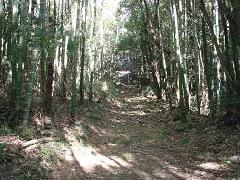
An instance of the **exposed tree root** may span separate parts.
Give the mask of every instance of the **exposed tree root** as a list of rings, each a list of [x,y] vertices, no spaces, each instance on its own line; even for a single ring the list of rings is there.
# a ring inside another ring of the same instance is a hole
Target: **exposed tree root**
[[[51,142],[59,140],[58,139],[50,137],[46,137],[46,138],[35,139],[25,142],[21,144],[21,148],[23,149],[36,144],[42,143],[46,143]]]

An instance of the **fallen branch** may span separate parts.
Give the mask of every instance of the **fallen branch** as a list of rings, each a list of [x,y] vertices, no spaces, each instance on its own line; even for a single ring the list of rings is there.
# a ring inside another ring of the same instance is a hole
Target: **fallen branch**
[[[21,148],[22,146],[22,149],[26,148],[32,145],[40,143],[45,143],[50,142],[57,141],[56,138],[48,137],[45,138],[35,139],[22,143]]]

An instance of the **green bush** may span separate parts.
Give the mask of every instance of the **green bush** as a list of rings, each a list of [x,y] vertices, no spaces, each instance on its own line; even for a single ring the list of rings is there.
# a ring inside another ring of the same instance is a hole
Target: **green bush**
[[[0,128],[0,136],[13,135],[14,134],[12,128],[11,130],[8,126],[4,124],[4,126],[3,124]]]
[[[178,131],[184,131],[188,129],[189,129],[189,124],[188,123],[180,122],[182,121],[177,121],[175,126],[175,130]]]
[[[110,100],[114,100],[118,98],[118,95],[119,93],[115,83],[112,80],[108,79],[103,79],[103,80],[98,82],[94,84],[93,89],[93,90],[95,97],[96,98],[101,101]]]

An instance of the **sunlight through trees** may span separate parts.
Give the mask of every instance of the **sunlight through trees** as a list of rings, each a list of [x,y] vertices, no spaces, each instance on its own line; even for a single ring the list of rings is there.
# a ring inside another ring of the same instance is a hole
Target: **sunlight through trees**
[[[18,179],[16,172],[25,177],[44,176],[43,171],[65,167],[62,161],[68,161],[65,155],[69,158],[69,174],[61,179],[68,179],[73,173],[78,179],[88,174],[91,179],[96,178],[91,174],[103,176],[120,177],[120,179],[157,179],[161,178],[176,179],[217,179],[218,175],[225,178],[234,177],[239,172],[240,152],[239,136],[240,128],[240,0],[0,0],[0,179],[9,178],[7,170],[13,174],[13,179]],[[123,154],[130,154],[132,158],[128,161]],[[35,156],[33,161],[29,162],[30,155]]]

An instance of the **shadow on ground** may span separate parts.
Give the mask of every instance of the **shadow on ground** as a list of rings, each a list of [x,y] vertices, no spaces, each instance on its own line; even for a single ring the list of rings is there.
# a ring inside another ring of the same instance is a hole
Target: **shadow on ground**
[[[33,162],[38,162],[35,166],[38,171],[35,173],[30,171],[29,174],[33,174],[40,179],[58,179],[142,179],[146,180],[157,179],[223,179],[240,177],[239,170],[239,162],[233,162],[229,158],[239,156],[239,140],[239,132],[233,132],[230,134],[226,134],[228,131],[209,125],[207,117],[198,116],[193,113],[189,118],[191,122],[186,127],[182,128],[172,120],[168,113],[166,104],[150,97],[137,96],[133,86],[132,88],[122,88],[120,94],[120,99],[116,104],[108,103],[101,118],[95,118],[94,120],[81,118],[74,126],[67,126],[63,128],[63,134],[64,138],[58,141],[47,142],[35,148],[38,152]],[[30,148],[25,151],[26,157],[32,149]],[[26,170],[25,166],[19,165],[21,168]],[[17,163],[13,167],[17,169]],[[3,169],[4,172],[8,171],[8,169]],[[7,179],[5,175],[3,178]]]

